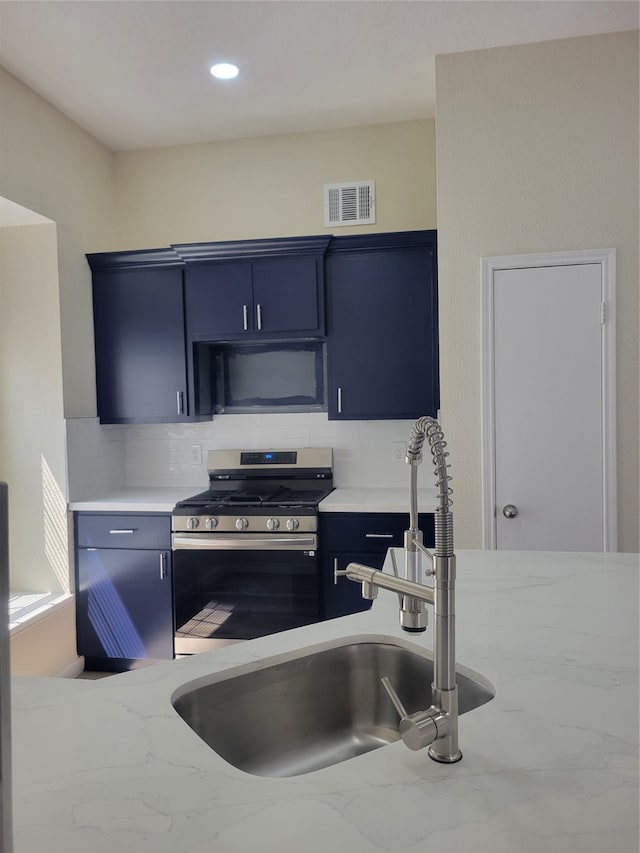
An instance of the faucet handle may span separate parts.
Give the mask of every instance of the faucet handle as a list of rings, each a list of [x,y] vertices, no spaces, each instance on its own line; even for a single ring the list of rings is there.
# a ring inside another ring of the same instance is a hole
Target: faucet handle
[[[401,719],[408,717],[408,714],[394,687],[387,676],[385,676],[380,679],[383,686],[393,704]]]
[[[407,747],[415,751],[430,745],[438,737],[438,730],[435,717],[439,709],[432,708],[409,715],[388,677],[384,676],[380,680],[400,717],[399,730],[400,736]]]

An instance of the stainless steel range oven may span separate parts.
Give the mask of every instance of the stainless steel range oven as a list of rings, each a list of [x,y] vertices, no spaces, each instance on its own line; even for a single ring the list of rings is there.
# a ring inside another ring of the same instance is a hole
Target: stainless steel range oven
[[[315,622],[319,619],[320,579],[318,569],[318,503],[333,489],[331,448],[305,448],[296,450],[210,451],[208,455],[209,489],[177,504],[173,513],[172,532],[176,656],[190,654],[238,641],[254,638]]]

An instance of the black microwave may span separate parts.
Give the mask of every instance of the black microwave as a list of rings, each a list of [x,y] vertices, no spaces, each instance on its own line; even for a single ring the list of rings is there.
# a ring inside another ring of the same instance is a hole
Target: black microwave
[[[258,411],[270,412],[326,411],[324,374],[324,348],[322,342],[314,341],[270,343],[252,345],[232,344],[216,347],[214,353],[214,394],[214,412],[219,413],[248,413]]]

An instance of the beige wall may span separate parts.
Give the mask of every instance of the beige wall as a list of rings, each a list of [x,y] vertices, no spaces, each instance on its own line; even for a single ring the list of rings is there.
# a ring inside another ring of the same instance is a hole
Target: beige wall
[[[323,132],[294,134],[130,152],[116,153],[117,220],[116,249],[148,248],[176,243],[333,233],[339,234],[436,228],[435,121],[424,120]],[[325,229],[323,222],[323,184],[340,181],[376,180],[376,225]]]
[[[610,247],[617,248],[617,374],[619,550],[639,551],[638,391],[639,387],[638,325],[638,198],[638,31],[437,57],[436,70],[441,375],[443,420],[457,473],[455,491],[457,543],[461,548],[482,546],[481,419],[481,256]]]
[[[67,552],[66,479],[66,434],[63,413],[61,348],[56,226],[51,223],[0,228],[0,451],[0,479],[9,483],[10,586],[14,591],[69,591],[69,564]]]
[[[64,410],[67,417],[95,416],[95,391],[90,273],[84,253],[113,248],[112,230],[115,221],[113,154],[46,101],[0,67],[0,99],[2,114],[0,125],[0,195],[49,218],[57,223],[64,380]]]
[[[10,663],[12,676],[60,676],[75,677],[83,668],[83,658],[78,658],[76,647],[75,624],[75,599],[71,597],[58,606],[50,610],[40,618],[31,621],[12,633],[10,639]]]

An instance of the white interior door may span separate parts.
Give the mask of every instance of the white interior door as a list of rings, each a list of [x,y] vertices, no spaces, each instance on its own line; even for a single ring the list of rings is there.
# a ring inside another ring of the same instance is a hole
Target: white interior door
[[[612,519],[610,421],[606,414],[610,400],[608,352],[603,331],[607,321],[606,310],[612,299],[603,293],[604,270],[602,260],[568,264],[564,252],[553,264],[546,255],[544,263],[522,266],[493,264],[485,281],[485,307],[491,314],[485,321],[485,382],[490,399],[486,401],[485,440],[491,443],[493,451],[485,455],[485,479],[492,479],[492,488],[485,489],[486,547],[520,550],[601,551],[615,548],[615,511]]]

